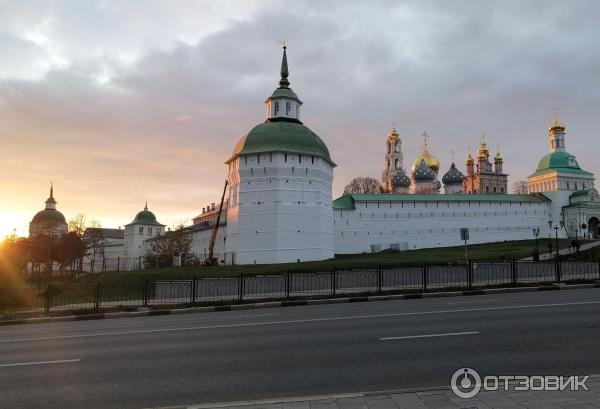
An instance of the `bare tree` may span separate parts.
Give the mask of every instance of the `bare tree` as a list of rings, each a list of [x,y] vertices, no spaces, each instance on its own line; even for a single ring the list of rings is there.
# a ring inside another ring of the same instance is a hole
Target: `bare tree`
[[[88,219],[85,214],[79,213],[73,218],[68,221],[68,231],[74,233],[80,236],[84,235],[86,228],[90,227],[91,228],[100,228],[101,226],[100,222],[96,220],[92,219]]]
[[[160,236],[153,237],[150,241],[150,247],[147,251],[144,257],[145,264],[149,267],[156,266],[164,267],[165,266],[171,266],[173,262],[173,256],[182,256],[183,263],[189,255],[192,239],[191,232],[182,224],[178,224]]]
[[[528,185],[526,181],[524,180],[520,180],[513,183],[513,193],[516,194],[528,194]]]
[[[345,186],[344,190],[344,194],[367,194],[382,193],[383,189],[382,185],[377,179],[370,177],[357,177],[352,180],[349,184]]]

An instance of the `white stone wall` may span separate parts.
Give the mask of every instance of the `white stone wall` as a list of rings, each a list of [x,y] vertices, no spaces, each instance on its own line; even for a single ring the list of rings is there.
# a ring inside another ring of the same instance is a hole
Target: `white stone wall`
[[[135,224],[131,224],[126,226],[125,225],[124,242],[124,249],[123,256],[127,258],[134,258],[144,256],[147,250],[148,243],[145,241],[151,238],[164,233],[165,226]]]
[[[234,264],[247,264],[278,263],[327,259],[333,257],[332,187],[333,169],[331,164],[319,157],[286,153],[273,153],[246,155],[236,159],[230,163],[229,178],[230,183],[227,234],[227,252],[234,253]]]
[[[461,245],[460,228],[467,227],[470,231],[470,243],[481,243],[511,240],[534,239],[532,229],[540,227],[542,237],[548,237],[550,233],[548,223],[551,207],[549,202],[520,203],[471,201],[451,202],[435,201],[429,202],[356,202],[356,208],[352,210],[334,209],[334,248],[336,254],[347,254],[367,252],[382,250],[390,248],[411,249]]]
[[[197,230],[192,232],[192,242],[190,248],[190,252],[192,253],[202,261],[207,259],[209,252],[210,240],[213,234],[214,226],[212,226]],[[227,227],[226,225],[221,225],[218,230],[214,250],[214,256],[218,258],[220,263],[224,260],[227,264],[231,264],[232,253],[228,254],[225,250],[227,235],[226,231]]]

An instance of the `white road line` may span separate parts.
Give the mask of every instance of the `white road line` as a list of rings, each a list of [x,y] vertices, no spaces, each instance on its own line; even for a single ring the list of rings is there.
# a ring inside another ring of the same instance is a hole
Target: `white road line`
[[[80,359],[71,359],[67,360],[60,360],[46,361],[24,362],[20,363],[4,364],[0,364],[0,367],[13,367],[24,366],[39,365],[56,364],[67,363],[78,362],[82,360]]]
[[[166,328],[131,331],[123,331],[96,333],[56,336],[30,338],[10,339],[0,340],[0,344],[5,343],[32,341],[40,341],[112,336],[156,333],[219,329],[249,327],[294,324],[362,319],[383,318],[429,315],[459,313],[508,310],[519,309],[542,308],[576,306],[600,304],[600,301],[591,301],[587,302],[540,304],[510,306],[464,309],[440,310],[400,313],[376,314],[369,315],[347,316],[323,318],[305,319],[274,321],[247,323],[197,326],[191,327]]]
[[[466,301],[448,302],[447,305],[454,305],[467,304],[471,304],[486,303],[491,302],[498,301],[498,299],[488,299],[484,300],[480,300]]]
[[[471,332],[463,332],[449,333],[431,334],[417,335],[407,336],[389,337],[379,338],[380,341],[398,340],[411,339],[424,338],[443,337],[454,336],[471,335],[475,335],[480,333],[472,330]]]

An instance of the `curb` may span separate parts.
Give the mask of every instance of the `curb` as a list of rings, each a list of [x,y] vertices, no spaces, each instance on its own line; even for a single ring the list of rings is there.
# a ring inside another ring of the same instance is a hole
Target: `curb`
[[[222,408],[246,406],[259,406],[275,404],[307,402],[315,402],[327,404],[334,400],[340,399],[357,398],[366,398],[378,396],[385,396],[401,394],[409,394],[423,392],[431,392],[449,390],[449,386],[442,386],[438,387],[430,387],[388,390],[367,392],[343,393],[324,395],[316,395],[253,400],[212,403],[192,404],[180,406],[154,407],[151,409],[203,409]]]
[[[500,288],[428,293],[380,295],[323,299],[293,300],[225,305],[206,307],[196,307],[152,310],[128,312],[98,313],[83,315],[77,315],[53,317],[45,317],[0,321],[0,326],[49,323],[92,320],[105,319],[131,318],[147,316],[174,315],[245,310],[316,305],[364,302],[371,302],[397,300],[424,299],[480,295],[486,295],[548,291],[570,290],[600,288],[600,283],[582,284],[567,285],[563,284],[532,287]]]

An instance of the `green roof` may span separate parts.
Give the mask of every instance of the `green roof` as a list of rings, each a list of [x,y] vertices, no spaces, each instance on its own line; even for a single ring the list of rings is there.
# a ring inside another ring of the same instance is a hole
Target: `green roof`
[[[301,123],[284,121],[268,121],[258,125],[251,130],[247,135],[240,139],[233,152],[232,156],[228,162],[241,155],[271,152],[285,152],[309,155],[321,157],[335,166],[331,159],[329,151],[325,143],[312,131]]]
[[[145,209],[141,211],[137,214],[135,218],[130,224],[130,225],[137,224],[150,225],[165,226],[157,222],[156,217],[153,213],[145,208]]]
[[[591,173],[581,169],[574,155],[568,152],[562,151],[558,151],[545,155],[540,161],[537,170],[531,176],[535,176],[551,172],[574,173],[584,175],[592,175]]]
[[[53,209],[46,209],[37,213],[33,218],[31,222],[32,223],[58,224],[67,224],[64,215],[60,211]]]
[[[333,201],[333,209],[355,209],[355,202],[430,202],[507,202],[518,203],[547,202],[551,200],[539,193],[525,195],[505,194],[401,194],[347,194]]]
[[[267,100],[268,102],[270,99],[281,98],[285,98],[292,99],[296,101],[301,104],[302,104],[302,102],[298,97],[293,90],[287,87],[278,87],[273,93]]]

